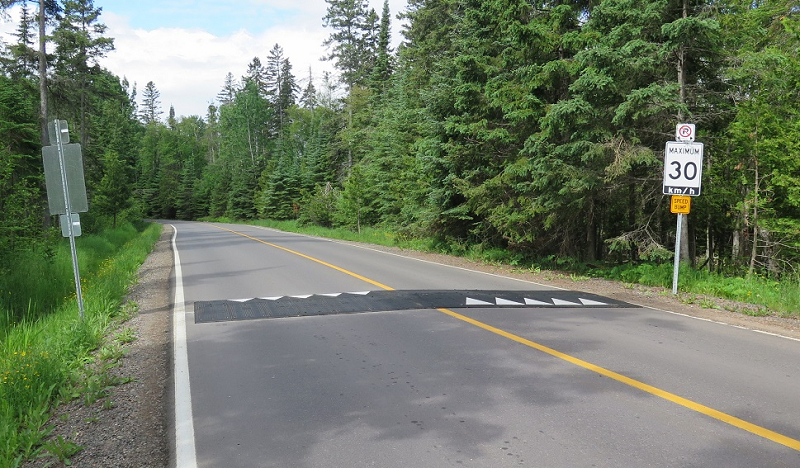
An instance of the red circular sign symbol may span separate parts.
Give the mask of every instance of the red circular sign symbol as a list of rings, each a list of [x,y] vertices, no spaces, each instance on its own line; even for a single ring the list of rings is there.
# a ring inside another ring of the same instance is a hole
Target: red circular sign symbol
[[[679,127],[679,131],[678,131],[680,136],[685,138],[686,137],[690,137],[692,134],[692,130],[691,126],[687,125],[684,125]]]

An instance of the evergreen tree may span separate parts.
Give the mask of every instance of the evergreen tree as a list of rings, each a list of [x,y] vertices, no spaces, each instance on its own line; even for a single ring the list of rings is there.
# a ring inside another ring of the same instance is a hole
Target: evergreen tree
[[[226,74],[226,75],[223,87],[221,91],[217,95],[217,100],[220,104],[220,107],[228,104],[232,103],[235,98],[236,94],[238,90],[238,85],[233,75],[234,74],[230,72]]]
[[[10,259],[13,252],[28,248],[42,236],[41,217],[44,208],[40,189],[43,171],[39,149],[35,93],[24,83],[6,77],[0,74],[0,214],[0,264],[0,268],[9,267],[6,263]]]
[[[35,76],[38,70],[38,53],[34,41],[35,37],[36,19],[35,15],[29,10],[27,2],[22,2],[19,23],[15,36],[18,41],[8,47],[9,53],[9,57],[0,57],[0,63],[11,77],[17,79],[29,79]]]
[[[120,159],[118,154],[113,151],[107,151],[103,158],[103,175],[94,193],[92,200],[92,206],[100,213],[106,215],[111,216],[113,220],[112,226],[115,228],[117,224],[117,218],[121,211],[129,207],[131,204],[130,200],[131,192],[124,162]]]
[[[269,82],[266,69],[258,57],[254,57],[248,66],[247,75],[243,78],[243,82],[252,82],[261,93],[262,97],[266,97],[269,93]]]
[[[295,105],[295,98],[298,88],[295,77],[292,73],[292,67],[288,58],[282,61],[280,71],[278,93],[274,102],[274,109],[278,122],[278,130],[282,135],[286,123],[288,110]]]
[[[270,51],[267,60],[267,64],[265,68],[266,93],[265,97],[272,106],[274,113],[273,118],[269,123],[269,127],[270,137],[274,139],[281,138],[282,121],[285,115],[285,111],[281,106],[282,66],[285,59],[282,47],[276,43]]]
[[[100,72],[99,60],[114,48],[113,39],[105,36],[107,27],[98,21],[103,8],[95,8],[92,0],[65,0],[63,14],[53,33],[53,39],[56,45],[56,70],[58,78],[55,82],[59,98],[57,104],[61,103],[60,116],[71,115],[67,110],[70,105],[78,109],[76,118],[80,133],[80,143],[85,146],[88,144],[90,103],[89,90],[93,81]]]
[[[333,61],[335,66],[342,74],[342,81],[348,86],[348,91],[357,85],[365,85],[374,61],[374,50],[371,46],[375,36],[375,11],[368,11],[368,2],[364,0],[325,0],[328,5],[326,14],[323,18],[323,25],[334,30],[323,44],[331,50],[325,59]]]
[[[267,63],[265,67],[264,73],[266,85],[266,97],[271,100],[274,100],[280,93],[280,81],[282,64],[285,58],[283,49],[280,45],[276,43],[269,52],[267,59]]]
[[[89,147],[85,149],[92,154],[101,155],[100,164],[96,167],[88,167],[97,174],[87,174],[87,180],[91,183],[99,182],[99,174],[104,173],[104,158],[107,152],[115,152],[122,162],[125,172],[127,184],[133,184],[136,177],[136,161],[139,150],[142,130],[141,125],[136,119],[135,90],[130,90],[126,81],[120,82],[117,77],[104,70],[95,80],[93,92],[97,89],[102,99],[92,98],[94,109],[90,118],[92,131]]]
[[[317,91],[314,85],[313,81],[313,77],[310,66],[309,71],[308,82],[301,95],[299,101],[301,106],[307,109],[313,110],[318,104],[317,99]]]
[[[389,84],[393,67],[390,44],[391,36],[391,20],[388,0],[384,0],[383,10],[381,15],[380,26],[377,38],[375,64],[371,71],[369,86],[376,95],[381,95]]]
[[[162,113],[160,98],[160,93],[153,82],[149,81],[146,85],[144,91],[143,91],[142,104],[139,116],[140,120],[146,125],[158,122]]]

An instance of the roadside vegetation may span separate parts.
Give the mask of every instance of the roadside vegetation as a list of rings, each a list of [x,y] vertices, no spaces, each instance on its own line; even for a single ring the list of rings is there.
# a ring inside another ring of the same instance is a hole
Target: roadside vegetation
[[[123,382],[109,374],[108,370],[116,365],[124,352],[123,345],[136,338],[125,330],[110,337],[106,336],[113,327],[136,313],[135,304],[124,304],[124,297],[135,280],[137,271],[161,233],[161,225],[121,223],[118,227],[76,239],[82,279],[82,288],[86,311],[84,320],[80,319],[76,302],[70,252],[66,241],[56,243],[49,249],[16,253],[12,268],[4,269],[0,278],[0,403],[0,467],[14,467],[30,457],[47,456],[64,462],[81,448],[66,440],[58,439],[41,445],[49,431],[47,424],[52,409],[58,402],[80,397],[87,405],[103,399],[103,405],[114,405],[107,397],[109,387]]]

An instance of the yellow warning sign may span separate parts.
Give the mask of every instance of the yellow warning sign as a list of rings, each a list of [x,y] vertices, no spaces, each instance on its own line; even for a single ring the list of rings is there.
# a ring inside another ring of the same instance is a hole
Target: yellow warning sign
[[[683,196],[673,195],[671,198],[671,204],[670,209],[671,213],[676,214],[690,214],[691,196]]]

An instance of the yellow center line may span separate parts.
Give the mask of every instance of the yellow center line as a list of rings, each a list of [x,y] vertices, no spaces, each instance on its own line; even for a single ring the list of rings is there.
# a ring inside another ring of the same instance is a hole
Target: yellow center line
[[[800,451],[800,441],[690,400],[580,359],[487,324],[444,308],[436,309],[452,317],[544,353],[614,380],[720,421],[746,431],[763,438],[795,450]],[[354,277],[385,290],[396,290],[378,282],[323,261],[289,249],[219,226],[211,225],[218,228],[307,259]]]
[[[361,280],[385,290],[393,290],[395,289],[350,271],[336,266],[326,262],[292,250],[242,233],[212,224],[213,227],[230,232],[232,233],[269,246],[301,257],[320,264],[338,271]]]
[[[450,316],[547,354],[645,392],[744,430],[761,437],[793,449],[800,451],[800,441],[762,427],[658,388],[553,349],[548,347],[497,328],[441,307],[439,311]]]

